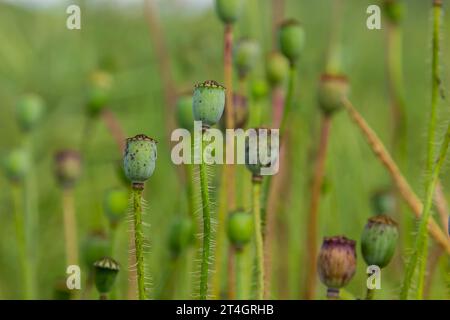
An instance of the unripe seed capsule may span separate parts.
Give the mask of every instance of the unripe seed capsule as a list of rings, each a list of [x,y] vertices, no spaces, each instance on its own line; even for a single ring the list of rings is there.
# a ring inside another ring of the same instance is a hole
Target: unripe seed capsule
[[[58,181],[60,185],[64,188],[70,188],[74,185],[81,175],[82,168],[81,157],[80,153],[76,151],[72,150],[63,150],[55,153],[55,173]]]
[[[398,24],[403,20],[405,11],[405,7],[403,2],[398,0],[385,0],[383,3],[383,12],[389,20],[390,22],[394,24]]]
[[[216,6],[215,6],[217,14],[221,21],[225,24],[231,24],[235,22],[238,18],[240,14],[241,10],[242,0],[216,0]]]
[[[318,258],[318,269],[319,277],[323,284],[330,289],[339,289],[344,287],[349,283],[356,271],[356,252],[355,248],[356,242],[343,236],[336,236],[334,237],[325,237]]]
[[[85,265],[91,268],[96,261],[104,257],[111,256],[112,246],[110,239],[106,237],[104,233],[100,231],[96,231],[89,234],[84,241],[82,247],[82,255]]]
[[[225,88],[214,81],[206,81],[196,85],[194,90],[193,99],[193,109],[194,119],[197,121],[202,121],[203,126],[208,127],[214,125],[219,121],[223,114],[225,105]]]
[[[106,294],[110,292],[113,286],[120,268],[118,262],[111,258],[105,257],[99,260],[97,260],[94,264],[95,275],[94,273],[95,280],[95,284],[97,289],[100,294]]]
[[[122,220],[125,215],[128,208],[129,194],[128,190],[121,188],[115,188],[109,190],[105,193],[104,198],[103,204],[105,213],[111,225],[115,226]]]
[[[324,74],[321,77],[318,90],[318,102],[321,109],[325,114],[329,115],[341,109],[343,106],[342,100],[347,97],[349,91],[349,87],[348,82],[346,77],[342,75]]]
[[[127,177],[133,184],[142,184],[151,177],[154,171],[157,157],[157,141],[143,134],[140,134],[126,140],[126,146],[124,158],[124,170]]]
[[[172,226],[170,231],[169,242],[169,246],[171,253],[173,257],[177,257],[187,248],[195,241],[194,226],[191,218],[186,217],[182,218],[176,220]]]
[[[192,96],[189,94],[184,94],[179,96],[177,101],[176,108],[176,119],[179,127],[192,131],[194,126],[194,117],[192,107]]]
[[[371,202],[374,214],[376,215],[387,214],[393,213],[395,209],[396,205],[396,200],[394,195],[391,190],[387,189],[377,191],[372,195]]]
[[[295,64],[300,56],[303,50],[305,38],[304,30],[302,26],[298,21],[294,19],[290,19],[282,23],[279,28],[279,44],[280,50],[289,61],[291,65]]]
[[[280,86],[284,83],[288,76],[289,70],[289,62],[281,53],[275,52],[270,54],[267,60],[266,66],[266,70],[267,78],[272,87],[276,87]]]
[[[397,223],[386,215],[379,215],[369,219],[363,231],[361,239],[361,249],[363,257],[367,265],[376,265],[380,268],[383,268],[388,265],[392,258],[397,244],[398,236],[398,232]]]
[[[14,183],[21,183],[29,171],[30,165],[30,160],[29,155],[27,151],[23,149],[15,149],[8,154],[4,160],[3,164],[6,174],[10,181]]]
[[[252,81],[251,86],[251,94],[253,99],[257,101],[259,101],[263,99],[268,95],[269,89],[266,81],[262,79],[256,79]]]
[[[253,218],[251,214],[244,211],[240,210],[231,214],[228,219],[227,231],[229,240],[236,249],[241,250],[244,246],[250,242],[253,236]]]
[[[254,40],[247,38],[241,38],[236,44],[234,48],[234,63],[240,78],[246,78],[251,71],[254,67],[257,62],[259,55],[259,47],[258,43]]]
[[[91,74],[88,91],[87,104],[88,112],[92,115],[96,115],[109,103],[110,99],[113,80],[112,76],[108,72],[97,70]]]
[[[16,109],[16,115],[18,123],[20,127],[23,131],[29,131],[33,129],[40,121],[45,111],[45,106],[44,102],[40,96],[33,94],[29,94],[22,97],[17,104]]]

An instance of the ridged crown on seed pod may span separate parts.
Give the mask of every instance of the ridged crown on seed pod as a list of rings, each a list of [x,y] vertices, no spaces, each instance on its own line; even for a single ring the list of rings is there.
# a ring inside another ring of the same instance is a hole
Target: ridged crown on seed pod
[[[266,63],[266,73],[268,81],[272,87],[276,87],[281,86],[285,82],[288,77],[289,71],[289,63],[285,56],[278,52],[272,52],[268,57]]]
[[[44,114],[45,110],[45,104],[43,99],[39,96],[35,94],[26,94],[19,99],[16,106],[16,116],[19,126],[22,130],[26,132],[31,130],[35,128],[41,120]]]
[[[72,150],[62,150],[57,152],[56,153],[54,158],[55,166],[55,171],[56,177],[60,185],[64,188],[68,188],[72,187],[77,181],[80,177],[82,172],[82,166],[81,155],[78,151]]]
[[[157,141],[143,134],[139,134],[127,139],[124,158],[124,170],[127,177],[132,183],[143,183],[151,177],[155,169],[157,157]]]
[[[347,77],[343,75],[331,74],[323,74],[320,79],[318,91],[318,100],[319,106],[324,114],[329,115],[343,108],[343,99],[347,98],[349,91],[349,86],[348,82]]]
[[[241,249],[247,244],[251,241],[253,234],[253,218],[251,214],[242,210],[238,210],[230,215],[228,219],[227,230],[228,237],[230,241],[236,249]]]
[[[354,275],[356,270],[356,252],[355,248],[356,242],[347,238],[344,236],[336,236],[332,237],[325,237],[318,258],[318,272],[321,282],[328,288],[339,289],[345,287],[350,281]]]
[[[100,294],[104,294],[109,293],[112,289],[118,273],[120,269],[118,262],[111,258],[107,257],[104,257],[94,263],[94,268],[95,272],[94,277],[96,287]]]
[[[290,19],[281,23],[278,36],[279,38],[279,46],[280,50],[286,58],[290,61],[291,65],[295,64],[299,58],[303,51],[305,40],[305,35],[303,27],[300,22],[294,19]]]
[[[203,126],[211,126],[217,124],[223,114],[225,105],[225,88],[215,81],[209,80],[202,83],[197,84],[194,89],[193,100],[193,109],[194,119],[197,121],[202,121]]]
[[[194,225],[191,218],[187,217],[183,217],[175,220],[171,227],[169,238],[169,246],[171,253],[173,257],[177,257],[187,248],[195,241]]]
[[[398,230],[397,223],[389,217],[385,215],[378,215],[380,216],[370,217],[363,231],[361,239],[361,249],[363,257],[367,265],[376,265],[381,268],[383,268],[388,265],[394,255],[398,239]]]
[[[231,24],[235,22],[239,17],[241,10],[242,4],[242,0],[216,0],[215,2],[215,6],[217,14],[220,20],[225,24]]]

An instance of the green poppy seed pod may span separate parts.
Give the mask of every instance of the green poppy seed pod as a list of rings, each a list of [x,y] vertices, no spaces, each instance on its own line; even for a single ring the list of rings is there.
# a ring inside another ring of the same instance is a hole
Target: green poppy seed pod
[[[339,289],[344,287],[349,283],[356,271],[356,252],[355,248],[356,242],[343,236],[336,236],[334,237],[325,237],[318,257],[318,271],[319,277],[323,284],[330,289]]]
[[[275,53],[270,54],[267,60],[266,65],[266,73],[268,81],[272,87],[276,87],[280,86],[284,83],[288,76],[289,70],[289,62],[282,54],[278,52],[273,52]]]
[[[89,81],[89,85],[87,95],[87,106],[89,114],[94,116],[98,114],[110,101],[111,91],[113,80],[112,76],[108,72],[97,70],[91,74]]]
[[[279,28],[279,35],[278,33],[279,41],[279,46],[280,50],[283,54],[289,61],[291,65],[295,65],[302,52],[304,46],[305,38],[304,30],[301,24],[297,20],[293,19],[289,19],[282,23]]]
[[[3,166],[5,171],[6,176],[10,179],[10,181],[14,183],[21,183],[29,171],[30,165],[30,159],[29,154],[26,150],[22,149],[15,149],[8,154],[5,158],[3,162]]]
[[[341,109],[343,106],[342,100],[347,97],[349,91],[349,87],[347,79],[345,76],[341,75],[323,74],[320,79],[318,91],[318,102],[319,106],[324,114],[329,115]]]
[[[247,244],[251,241],[253,234],[253,218],[251,214],[244,211],[240,210],[233,213],[229,216],[228,221],[227,229],[228,237],[230,241],[236,249],[241,250]]]
[[[105,192],[103,203],[105,213],[109,221],[111,226],[115,227],[122,220],[126,213],[128,208],[129,198],[129,190],[122,188],[114,188]]]
[[[224,111],[225,103],[225,88],[214,81],[206,81],[196,85],[194,90],[193,99],[193,109],[194,119],[197,121],[202,121],[202,125],[205,127],[209,127],[216,124],[220,119]]]
[[[59,184],[64,188],[70,188],[74,185],[81,175],[82,169],[82,165],[81,156],[79,152],[72,150],[63,150],[56,153],[54,158],[55,162],[55,173]]]
[[[195,241],[194,225],[191,218],[186,217],[180,218],[175,221],[174,222],[171,228],[169,236],[169,245],[170,251],[173,257],[177,257],[187,248]]]
[[[395,211],[396,203],[396,199],[394,195],[391,190],[387,189],[377,190],[371,197],[371,202],[374,214],[376,215],[387,214],[393,213]]]
[[[238,74],[240,79],[246,78],[247,76],[255,66],[257,62],[260,51],[258,43],[254,40],[247,38],[241,38],[236,44],[233,51],[233,60]]]
[[[81,248],[83,261],[88,268],[92,268],[93,264],[98,260],[104,257],[110,256],[112,249],[112,244],[109,238],[107,238],[105,234],[101,231],[94,231],[87,236],[83,242]]]
[[[215,4],[217,5],[215,6],[217,14],[221,21],[225,24],[231,24],[235,22],[238,18],[241,12],[242,0],[216,0]]]
[[[251,93],[252,97],[255,101],[259,101],[263,99],[268,95],[269,89],[268,85],[266,81],[262,79],[256,79],[252,81],[251,86]]]
[[[363,257],[367,265],[376,265],[380,268],[383,268],[388,265],[392,258],[397,244],[398,236],[398,232],[397,223],[386,215],[378,215],[380,216],[371,217],[365,227],[362,234],[361,241],[361,249]]]
[[[245,145],[245,164],[248,170],[252,173],[254,178],[261,176],[262,169],[271,167],[274,162],[277,161],[278,154],[273,153],[273,149],[279,152],[277,146],[272,145],[271,129],[261,128],[257,128],[253,130],[249,130],[246,138]]]
[[[95,284],[97,289],[100,294],[106,294],[110,292],[113,286],[120,268],[119,264],[113,258],[104,257],[94,263],[94,271],[95,269],[94,278]]]
[[[245,96],[235,93],[233,95],[233,105],[234,113],[233,111],[234,119],[234,129],[240,128],[244,128],[246,125],[249,118],[249,108],[247,100]],[[221,130],[226,130],[226,121],[225,117],[222,117],[219,122],[219,126]]]
[[[18,123],[21,129],[26,132],[32,130],[39,123],[43,116],[45,111],[45,106],[44,102],[40,96],[33,94],[27,94],[21,98],[18,102],[16,106],[16,115]]]
[[[194,126],[194,117],[192,107],[192,96],[187,94],[179,95],[176,105],[176,118],[178,126],[187,130],[192,131]]]
[[[143,134],[140,134],[126,140],[126,146],[124,158],[124,170],[127,177],[133,184],[142,184],[151,177],[154,171],[157,157],[157,141]]]
[[[403,20],[405,12],[405,7],[403,1],[395,0],[385,0],[383,3],[383,12],[390,22],[394,24],[399,24]]]

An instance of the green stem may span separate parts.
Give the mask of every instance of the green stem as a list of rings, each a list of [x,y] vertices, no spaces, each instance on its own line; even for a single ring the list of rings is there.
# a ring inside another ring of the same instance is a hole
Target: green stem
[[[372,300],[374,299],[375,291],[376,290],[367,288],[366,296],[366,300]]]
[[[287,123],[289,119],[293,103],[296,74],[296,68],[294,64],[291,64],[290,68],[288,89],[285,101],[285,105],[283,111],[283,115],[280,127],[280,137],[283,137],[286,129]]]
[[[253,204],[252,208],[254,223],[254,231],[256,250],[256,299],[261,300],[263,299],[264,287],[264,272],[263,249],[263,243],[261,223],[260,198],[261,181],[259,181],[253,177],[252,186],[252,198]]]
[[[27,247],[25,233],[24,220],[22,208],[21,203],[21,189],[19,185],[12,184],[12,193],[14,213],[17,246],[18,248],[19,261],[23,279],[23,296],[25,300],[31,299],[31,273],[29,269],[29,264],[27,260]]]
[[[200,142],[200,150],[202,158],[200,164],[200,172],[201,194],[202,200],[203,222],[203,246],[201,267],[200,286],[200,300],[206,300],[208,295],[208,284],[209,266],[210,254],[211,234],[210,207],[209,192],[209,188],[206,164],[203,158],[203,152],[204,150],[203,141],[204,131]]]
[[[417,236],[412,256],[411,257],[406,270],[400,297],[402,299],[407,299],[416,267],[419,260],[426,263],[426,258],[428,239],[428,234],[427,230],[429,221],[431,216],[431,210],[433,202],[433,197],[441,168],[444,162],[447,152],[450,140],[450,125],[449,123],[446,133],[443,143],[442,143],[438,160],[427,182],[425,202],[423,208]],[[420,270],[417,297],[420,300],[423,296],[423,286],[425,273]]]
[[[143,240],[144,242],[142,227],[142,199],[143,187],[133,187],[132,193],[133,195],[134,222],[134,232],[136,264],[137,275],[138,295],[139,300],[146,300],[147,296],[145,286],[145,277],[144,254],[144,247]]]
[[[245,278],[243,273],[245,272],[243,265],[244,261],[244,252],[242,248],[240,248],[235,251],[235,281],[236,279],[235,288],[235,296],[237,300],[244,300],[244,280]]]

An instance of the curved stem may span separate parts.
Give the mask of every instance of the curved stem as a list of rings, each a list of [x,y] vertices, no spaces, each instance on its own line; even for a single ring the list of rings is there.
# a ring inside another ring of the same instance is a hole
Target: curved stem
[[[135,256],[136,258],[137,283],[138,289],[138,296],[139,300],[143,300],[147,299],[146,291],[145,286],[145,277],[144,254],[144,247],[143,240],[144,242],[142,227],[142,199],[143,187],[133,187],[132,191],[133,199],[134,225]]]
[[[253,176],[252,187],[252,199],[253,203],[252,208],[254,223],[254,232],[256,251],[256,299],[261,300],[263,299],[264,289],[264,272],[263,249],[263,243],[261,222],[260,201],[260,191],[261,185],[260,176],[259,179],[255,179]]]
[[[200,142],[200,149],[202,158],[200,165],[200,172],[201,194],[202,200],[203,222],[203,242],[202,261],[201,265],[200,288],[200,300],[206,300],[208,295],[208,285],[209,265],[210,255],[211,233],[211,224],[209,192],[209,188],[206,164],[203,159],[203,137],[204,133],[202,133],[202,138]]]
[[[328,148],[329,134],[331,126],[331,118],[325,115],[322,119],[319,147],[317,155],[315,168],[311,192],[311,198],[307,232],[307,251],[308,259],[307,257],[308,264],[306,280],[306,293],[305,298],[309,300],[315,298],[316,286],[317,266],[316,257],[318,249],[317,237],[319,213],[319,203],[325,168],[327,148]]]
[[[78,265],[78,253],[77,230],[77,226],[74,207],[74,202],[73,189],[67,188],[63,190],[62,198],[64,227],[65,240],[66,262],[67,265]]]

